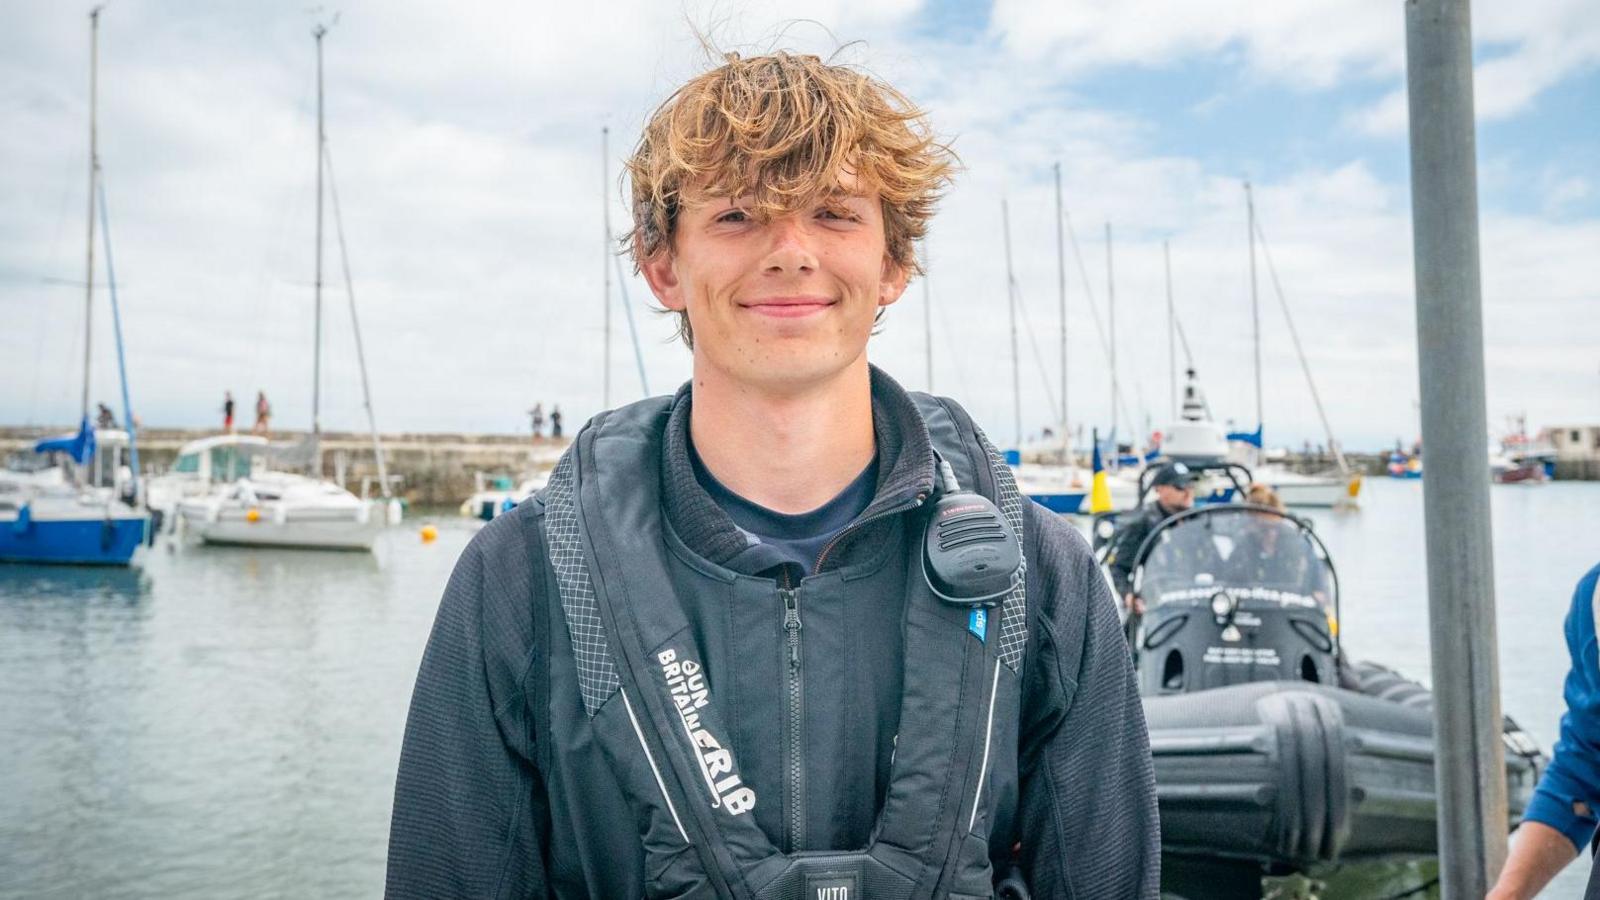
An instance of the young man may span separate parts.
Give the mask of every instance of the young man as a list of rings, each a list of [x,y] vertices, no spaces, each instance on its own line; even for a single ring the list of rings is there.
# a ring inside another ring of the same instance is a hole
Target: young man
[[[686,84],[654,114],[632,159],[635,262],[694,350],[693,380],[672,396],[598,415],[578,435],[542,493],[486,527],[464,553],[444,597],[417,682],[399,771],[389,853],[389,897],[716,897],[828,899],[1015,896],[1020,883],[1036,898],[1155,898],[1160,874],[1153,774],[1141,706],[1112,600],[1084,542],[1071,527],[1018,497],[1008,471],[963,411],[951,401],[907,393],[865,359],[877,313],[898,299],[915,267],[913,252],[952,165],[911,104],[890,88],[852,70],[785,53],[727,62]]]

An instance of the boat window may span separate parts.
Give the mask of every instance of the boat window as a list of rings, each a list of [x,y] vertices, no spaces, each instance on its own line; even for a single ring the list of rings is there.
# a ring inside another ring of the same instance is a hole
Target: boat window
[[[233,446],[220,446],[212,449],[210,453],[211,461],[211,476],[213,480],[230,481],[249,476],[251,472],[250,456],[240,452],[240,448]]]
[[[173,471],[181,473],[197,473],[199,470],[199,455],[195,453],[181,455],[177,460],[173,467]]]
[[[1155,531],[1142,562],[1140,591],[1148,603],[1209,604],[1219,591],[1225,591],[1244,605],[1264,604],[1291,607],[1332,609],[1336,600],[1331,570],[1315,539],[1297,520],[1275,512],[1238,506],[1222,506],[1203,509],[1198,513],[1173,522]]]

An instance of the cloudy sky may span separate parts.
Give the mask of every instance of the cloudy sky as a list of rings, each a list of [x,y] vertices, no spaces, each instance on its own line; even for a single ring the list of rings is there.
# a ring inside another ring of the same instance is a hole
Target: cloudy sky
[[[101,17],[100,142],[135,408],[147,424],[211,425],[227,388],[248,405],[265,389],[283,427],[310,424],[316,91],[313,22],[340,14],[325,42],[328,132],[379,423],[386,430],[516,432],[534,400],[560,404],[575,424],[603,404],[602,197],[619,232],[625,211],[617,167],[649,112],[675,85],[708,66],[700,38],[744,53],[779,47],[833,54],[895,83],[925,106],[966,167],[932,227],[928,284],[913,283],[868,353],[910,387],[927,388],[925,318],[932,320],[933,388],[961,399],[1002,443],[1014,433],[1001,199],[1007,199],[1024,320],[1021,396],[1025,431],[1050,422],[1059,368],[1053,164],[1060,162],[1065,203],[1083,262],[1067,249],[1068,408],[1073,422],[1108,428],[1106,222],[1113,226],[1117,345],[1127,416],[1159,425],[1170,416],[1162,245],[1170,241],[1174,300],[1214,410],[1242,425],[1254,419],[1244,187],[1249,178],[1275,267],[1337,432],[1349,447],[1376,447],[1418,431],[1402,6],[1399,0],[1007,2],[606,3],[602,15],[573,5],[349,1],[316,13],[296,3],[182,4],[113,0]],[[1478,3],[1474,20],[1483,273],[1491,425],[1524,411],[1532,425],[1600,420],[1600,26],[1590,0]],[[76,418],[81,387],[88,46],[87,4],[0,0],[0,423],[67,424]],[[613,289],[612,403],[642,394],[623,304],[631,306],[651,392],[666,392],[687,377],[690,360],[638,280]],[[1263,258],[1260,279],[1266,428],[1273,444],[1322,439]],[[362,425],[355,347],[330,217],[325,293],[323,427]],[[117,391],[106,294],[97,292],[92,397],[112,401]],[[603,182],[601,127],[613,133]]]

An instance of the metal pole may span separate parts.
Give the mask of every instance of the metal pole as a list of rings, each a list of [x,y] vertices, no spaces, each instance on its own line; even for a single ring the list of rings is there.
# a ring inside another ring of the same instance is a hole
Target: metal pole
[[[1261,340],[1255,244],[1255,218],[1252,189],[1249,181],[1244,181],[1244,188],[1247,201],[1248,221],[1250,288],[1253,331],[1254,374],[1257,416],[1257,430],[1261,443],[1255,453],[1258,463],[1264,451],[1264,427],[1262,391]]]
[[[609,216],[609,177],[608,173],[609,127],[602,127],[602,199],[603,225],[605,230],[603,269],[603,304],[604,327],[603,352],[603,409],[611,409],[611,356],[612,330],[610,298],[610,284],[612,248],[612,235]]]
[[[1108,221],[1105,225],[1106,246],[1108,314],[1109,320],[1109,351],[1111,374],[1112,406],[1111,417],[1112,421],[1111,436],[1114,452],[1117,439],[1119,394],[1118,387],[1116,356],[1116,319],[1115,315],[1112,237],[1112,226]]]
[[[1002,197],[1003,236],[1006,262],[1008,307],[1010,320],[1011,359],[1012,363],[1015,439],[1014,445],[1020,453],[1023,440],[1020,392],[1020,368],[1018,344],[1016,290],[1013,268],[1008,206],[1006,198]]]
[[[924,305],[926,389],[930,394],[934,391],[933,368],[933,349],[931,315],[931,289],[929,283],[930,259],[926,237],[922,242],[922,263],[923,273],[922,284]]]
[[[94,250],[96,195],[96,184],[98,175],[97,126],[97,65],[98,17],[104,6],[96,6],[90,11],[91,29],[90,101],[88,210],[86,262],[86,276],[83,381],[81,405],[81,421],[87,420],[89,415],[94,274]]]
[[[1164,241],[1163,248],[1168,319],[1169,368],[1170,420],[1175,423],[1178,419],[1176,351],[1176,322],[1173,298],[1170,259],[1170,247],[1168,242]]]
[[[317,66],[317,143],[315,257],[314,294],[314,347],[312,435],[320,436],[320,376],[322,309],[323,205],[324,119],[323,64],[322,40],[328,29],[320,24],[312,30],[316,44]]]
[[[1427,465],[1424,495],[1434,710],[1440,875],[1444,900],[1484,897],[1505,860],[1508,822],[1499,690],[1487,455],[1484,439],[1487,426],[1478,236],[1472,60],[1468,0],[1406,0],[1406,23],[1414,254],[1422,427]]]
[[[1058,299],[1060,323],[1060,423],[1062,442],[1062,465],[1071,465],[1070,433],[1068,425],[1067,382],[1067,328],[1064,228],[1060,162],[1054,163],[1054,178],[1056,209],[1056,223],[1058,251]]]

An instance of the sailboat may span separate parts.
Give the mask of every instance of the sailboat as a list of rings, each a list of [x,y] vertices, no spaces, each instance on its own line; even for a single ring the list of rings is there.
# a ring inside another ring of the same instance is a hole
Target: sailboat
[[[185,533],[212,544],[352,550],[369,551],[384,528],[401,520],[401,505],[391,494],[382,447],[376,429],[354,300],[336,187],[331,192],[362,377],[363,393],[382,495],[380,501],[359,497],[335,483],[320,478],[320,386],[324,170],[332,170],[323,127],[322,40],[328,29],[320,24],[313,30],[317,51],[318,86],[315,299],[316,319],[313,376],[313,431],[308,440],[288,453],[313,474],[272,470],[256,440],[239,434],[203,439],[180,448],[177,470],[206,486],[203,492],[184,497],[176,503],[177,526]],[[177,484],[178,494],[185,493],[185,484]]]
[[[1075,463],[1071,448],[1071,435],[1067,414],[1065,271],[1060,165],[1054,167],[1058,256],[1058,294],[1061,350],[1060,369],[1060,412],[1059,433],[1045,440],[1044,445],[1031,448],[1030,459],[1040,460],[1024,462],[1020,418],[1020,370],[1016,331],[1017,287],[1013,271],[1008,210],[1002,205],[1007,271],[1007,289],[1012,322],[1013,388],[1016,406],[1018,451],[1010,460],[1020,493],[1059,515],[1079,513],[1090,490],[1091,476]]]
[[[1258,231],[1251,187],[1247,181],[1244,186],[1247,199],[1254,352],[1254,370],[1257,422],[1254,432],[1235,432],[1228,435],[1238,452],[1252,468],[1255,482],[1265,484],[1272,488],[1286,505],[1309,507],[1354,507],[1361,485],[1361,476],[1350,469],[1332,433],[1292,321],[1288,320],[1291,338],[1305,372],[1314,403],[1327,433],[1329,446],[1337,463],[1337,471],[1309,474],[1294,471],[1282,463],[1266,461],[1263,444],[1263,424],[1261,340],[1255,258]],[[1273,280],[1287,319],[1288,309],[1273,269]],[[1266,259],[1271,267],[1270,254]]]
[[[151,515],[139,506],[137,443],[126,378],[104,193],[97,147],[97,51],[99,6],[91,11],[89,196],[88,204],[84,358],[81,418],[78,433],[39,441],[34,448],[45,463],[22,470],[0,470],[0,562],[127,565],[151,533]],[[89,413],[94,277],[95,213],[101,218],[117,348],[126,431],[96,430]],[[48,464],[54,454],[63,454],[75,464],[71,469]],[[122,466],[124,448],[129,452],[129,467]]]

